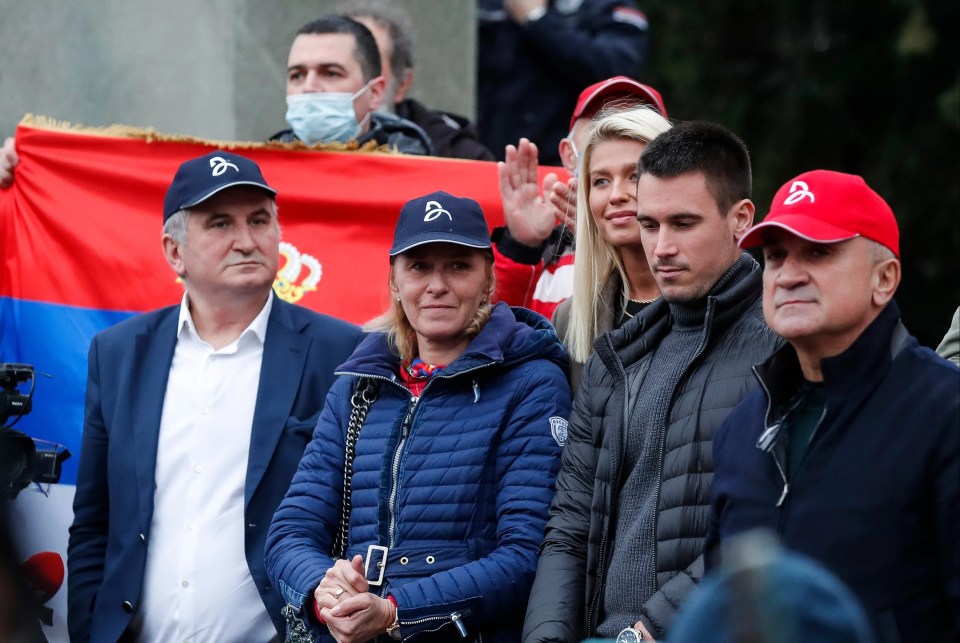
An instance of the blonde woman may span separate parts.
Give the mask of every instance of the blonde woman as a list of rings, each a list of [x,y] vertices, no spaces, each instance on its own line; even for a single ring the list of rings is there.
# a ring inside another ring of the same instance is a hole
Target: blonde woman
[[[672,126],[667,120],[652,108],[638,107],[632,109],[597,115],[583,153],[578,189],[576,248],[573,295],[557,308],[553,321],[571,357],[571,382],[575,391],[579,383],[581,368],[593,351],[593,343],[603,333],[620,326],[661,295],[645,258],[637,219],[637,160],[648,143]]]

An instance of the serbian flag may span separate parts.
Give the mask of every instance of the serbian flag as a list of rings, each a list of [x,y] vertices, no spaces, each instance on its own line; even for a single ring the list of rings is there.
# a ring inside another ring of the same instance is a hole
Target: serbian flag
[[[64,463],[61,483],[75,484],[82,426],[87,352],[93,334],[135,314],[178,303],[184,290],[161,253],[162,209],[164,194],[181,162],[223,147],[258,162],[268,183],[279,191],[277,200],[282,231],[281,262],[274,290],[280,298],[359,324],[379,314],[387,305],[388,252],[398,212],[406,200],[440,189],[479,201],[492,227],[502,223],[496,167],[494,163],[402,155],[375,151],[317,151],[300,145],[206,142],[120,127],[92,131],[28,116],[16,131],[16,147],[20,158],[12,188],[0,191],[0,362],[25,362],[51,377],[38,376],[32,411],[15,427],[36,437],[65,445],[75,455]]]

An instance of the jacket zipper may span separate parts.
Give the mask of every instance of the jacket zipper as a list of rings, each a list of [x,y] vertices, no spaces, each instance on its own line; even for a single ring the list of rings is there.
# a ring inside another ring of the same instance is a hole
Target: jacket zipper
[[[714,307],[713,300],[708,298],[708,303],[704,319],[704,338],[698,349],[686,366],[678,379],[671,393],[660,441],[659,458],[659,470],[655,488],[654,505],[654,518],[652,526],[652,542],[654,546],[654,575],[657,575],[658,560],[657,553],[657,534],[659,523],[659,515],[660,511],[659,500],[661,493],[666,436],[670,425],[670,416],[677,391],[683,383],[693,364],[697,362],[709,346],[712,335],[712,327]]]
[[[773,459],[783,483],[782,492],[774,507],[781,508],[789,492],[789,484],[784,467],[774,450],[774,446],[778,437],[783,422],[771,424],[772,398],[770,391],[766,383],[754,366],[752,370],[764,391],[767,401],[767,408],[765,414],[765,429],[757,441],[757,448],[768,452]]]
[[[669,425],[669,409],[672,409],[673,397],[693,363],[697,361],[705,351],[710,342],[714,307],[708,299],[708,307],[705,313],[704,330],[706,337],[680,377],[672,393],[664,428],[664,433],[660,443],[660,472],[657,480],[655,492],[655,512],[652,530],[652,542],[656,545],[656,537],[659,515],[659,499],[662,481],[662,471],[666,432]],[[605,529],[602,534],[600,545],[598,549],[597,588],[594,593],[587,616],[587,634],[593,634],[596,630],[596,608],[602,588],[605,562],[604,557],[607,538],[609,529]],[[624,376],[624,418],[629,428],[627,385],[625,370],[611,345],[611,352],[616,359]],[[614,501],[611,495],[611,503]]]
[[[431,629],[424,630],[419,633],[428,633],[436,631],[447,625],[446,621],[451,622],[455,627],[462,638],[467,637],[467,630],[461,618],[469,613],[469,609],[462,612],[458,611],[454,612],[447,616],[435,616],[425,617],[405,622],[405,624],[412,626],[421,625],[433,621],[438,621],[438,626]]]
[[[782,508],[791,488],[785,472],[785,468],[774,448],[779,436],[785,418],[781,417],[778,422],[771,424],[770,416],[772,409],[772,397],[768,386],[754,366],[753,370],[756,377],[764,391],[767,401],[767,409],[765,415],[765,429],[758,440],[757,447],[770,453],[773,459],[783,483],[783,488],[775,507]],[[827,412],[826,402],[812,433],[807,447],[809,451]],[[783,531],[778,527],[778,533]],[[808,456],[805,452],[803,459]]]
[[[398,493],[399,479],[399,466],[406,440],[409,436],[416,407],[426,392],[436,379],[451,379],[492,365],[497,362],[489,362],[473,368],[462,371],[446,377],[441,374],[429,380],[421,391],[420,395],[411,397],[409,406],[402,424],[401,438],[395,451],[391,467],[391,486],[388,498],[389,523],[388,536],[388,547],[393,549],[395,542],[396,508],[396,498]],[[413,621],[400,621],[406,625],[413,625],[436,619],[446,620],[448,618],[453,622],[462,638],[467,636],[466,628],[462,621],[460,612],[455,612],[448,617],[430,617]],[[380,591],[381,597],[385,597],[389,586],[385,583]],[[479,395],[478,385],[474,381],[473,388],[475,396]],[[442,623],[436,630],[444,625]],[[393,381],[388,378],[381,378]]]
[[[396,510],[395,503],[398,487],[399,464],[404,446],[407,439],[415,410],[420,398],[433,381],[428,381],[421,393],[421,396],[412,396],[408,409],[402,424],[401,436],[394,454],[391,470],[391,487],[388,502],[388,508],[390,517],[388,535],[388,547],[393,548],[395,540],[395,534]]]
[[[388,546],[393,549],[395,541],[396,507],[396,500],[399,483],[399,466],[406,440],[409,436],[415,410],[419,401],[436,379],[452,379],[494,364],[496,362],[489,362],[473,368],[462,371],[446,377],[441,374],[429,380],[421,391],[420,396],[413,396],[402,426],[401,437],[394,454],[391,472],[391,487],[389,497],[389,512],[390,516],[388,536]],[[476,398],[480,395],[478,387],[475,382],[473,387]]]
[[[597,567],[598,571],[597,578],[597,585],[595,589],[588,609],[586,623],[587,633],[590,634],[594,632],[596,627],[596,610],[599,599],[602,592],[601,573],[605,564],[605,554],[609,530],[608,528],[602,530],[600,543],[598,548]],[[627,396],[627,384],[625,371],[622,364],[613,349],[612,344],[608,338],[604,336],[607,347],[619,366],[624,384],[624,392],[623,413],[626,422],[627,420],[628,403]],[[613,498],[611,492],[611,503],[613,503]]]

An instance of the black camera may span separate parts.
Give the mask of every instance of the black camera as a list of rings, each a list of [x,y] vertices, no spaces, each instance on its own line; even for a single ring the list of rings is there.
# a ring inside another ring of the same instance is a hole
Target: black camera
[[[71,452],[61,445],[34,439],[21,432],[10,428],[32,410],[32,398],[36,380],[36,373],[30,364],[0,364],[0,497],[13,499],[30,483],[57,483],[60,479],[63,462],[71,456]]]

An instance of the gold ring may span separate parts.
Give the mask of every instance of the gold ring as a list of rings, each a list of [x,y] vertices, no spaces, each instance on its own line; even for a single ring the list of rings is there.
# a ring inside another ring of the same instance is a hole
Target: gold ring
[[[343,588],[339,588],[334,592],[332,594],[335,600],[339,600],[340,596],[343,594],[345,590]]]

